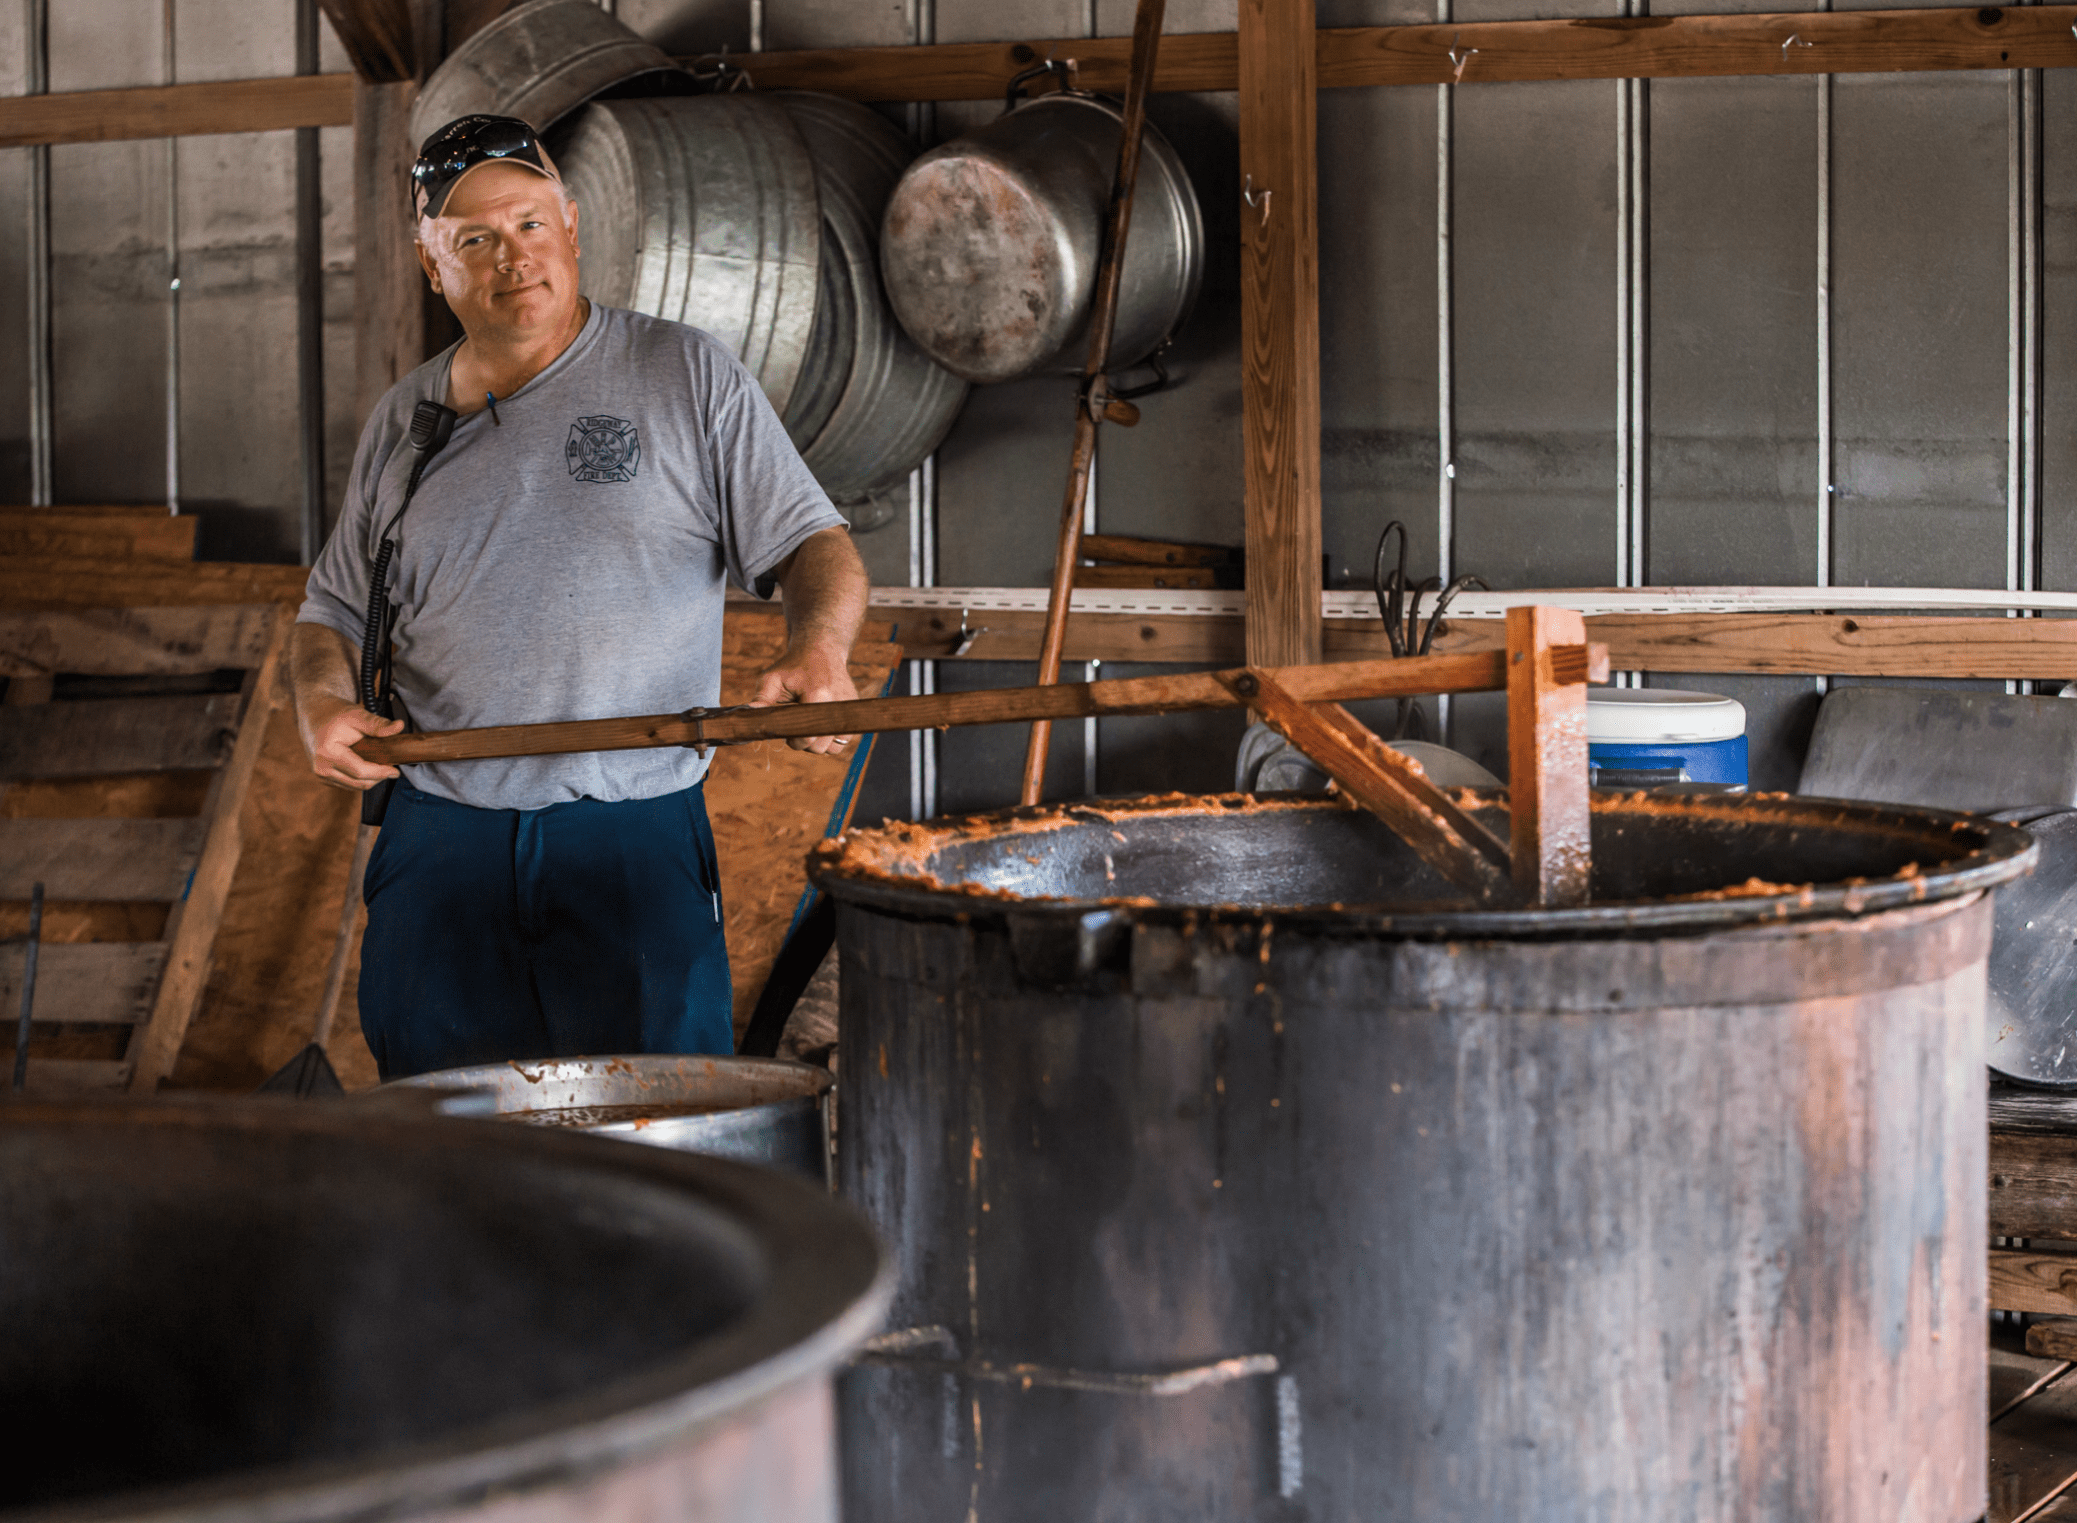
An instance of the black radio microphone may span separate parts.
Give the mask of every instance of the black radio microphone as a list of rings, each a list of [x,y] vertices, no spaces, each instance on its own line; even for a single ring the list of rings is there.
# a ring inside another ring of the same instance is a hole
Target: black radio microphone
[[[359,693],[362,706],[369,712],[393,719],[391,692],[391,636],[397,609],[388,596],[388,577],[395,550],[394,531],[416,492],[430,460],[449,442],[457,419],[455,410],[430,399],[418,402],[411,418],[408,443],[415,453],[400,506],[385,527],[371,571],[361,653]],[[385,779],[363,794],[362,823],[381,825],[395,780]]]

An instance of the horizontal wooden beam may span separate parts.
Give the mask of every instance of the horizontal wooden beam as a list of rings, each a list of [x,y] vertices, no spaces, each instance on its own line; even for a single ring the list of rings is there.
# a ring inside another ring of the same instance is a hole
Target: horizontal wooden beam
[[[350,73],[242,80],[0,98],[0,147],[282,130],[297,128],[352,125],[354,82]]]
[[[1592,79],[1835,74],[2077,67],[2077,5],[2008,8],[1960,8],[1549,20],[1322,29],[1317,34],[1317,84],[1323,88]],[[0,98],[0,147],[344,125],[352,121],[353,76],[338,74]],[[1080,86],[1102,92],[1123,92],[1129,37],[774,52],[739,58],[758,87],[817,90],[861,100],[895,102],[1000,99],[1015,75],[1043,58],[1073,59]],[[1159,92],[1234,91],[1240,82],[1237,34],[1228,32],[1164,36],[1154,87]],[[1461,76],[1449,55],[1465,60]]]
[[[1665,672],[2057,680],[2077,680],[2077,620],[1761,613],[1589,615],[1588,639],[1607,645],[1616,669]],[[1077,613],[1069,621],[1065,660],[1225,665],[1244,660],[1244,627],[1239,617],[1165,614]],[[1021,610],[959,611],[877,606],[874,615],[896,621],[904,650],[912,659],[950,659],[970,634],[964,660],[1033,661],[1042,614]],[[1324,660],[1345,661],[1386,656],[1390,650],[1380,621],[1329,618],[1324,624]],[[1450,618],[1435,644],[1437,652],[1500,649],[1505,641],[1501,620]]]
[[[2077,1253],[1994,1248],[1990,1250],[1988,1305],[1990,1309],[2063,1316],[2077,1315]]]
[[[1321,29],[1317,35],[1318,84],[1321,88],[1556,80],[1961,70],[2077,66],[2077,6],[1593,18]],[[744,62],[760,87],[817,89],[871,101],[999,99],[1014,75],[1042,58],[1074,59],[1078,84],[1103,93],[1122,91],[1130,39],[1104,38],[768,53]],[[1164,37],[1156,91],[1221,91],[1239,88],[1235,33]],[[1467,60],[1460,75],[1450,54]]]

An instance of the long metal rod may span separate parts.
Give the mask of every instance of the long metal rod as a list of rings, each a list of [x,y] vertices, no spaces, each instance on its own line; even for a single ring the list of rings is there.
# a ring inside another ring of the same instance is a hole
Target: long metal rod
[[[325,494],[325,397],[323,367],[323,269],[321,155],[319,128],[298,128],[295,137],[295,214],[298,412],[301,463],[300,562],[313,565],[324,540]],[[320,67],[317,0],[296,0],[296,74],[315,75]]]
[[[936,456],[931,455],[909,477],[909,586],[925,588],[936,585]],[[937,730],[926,728],[909,732],[910,819],[921,820],[936,816],[939,737]],[[908,0],[908,24],[911,43],[920,47],[935,44],[936,0]],[[936,135],[936,106],[930,102],[915,102],[908,107],[909,131],[923,150],[932,146]],[[909,692],[917,697],[936,693],[937,662],[919,659],[908,663]]]
[[[1831,133],[1833,78],[1828,74],[1817,78],[1817,163],[1816,172],[1817,220],[1816,277],[1817,527],[1814,575],[1817,587],[1829,587],[1833,578],[1835,504],[1832,374],[1831,247]]]
[[[1501,649],[1440,655],[1168,675],[1072,684],[720,710],[421,733],[364,739],[354,749],[366,760],[395,764],[598,751],[710,746],[835,734],[874,733],[927,727],[1011,723],[1100,715],[1127,716],[1245,707],[1240,690],[1265,675],[1304,703],[1343,702],[1507,688],[1507,657]],[[1557,646],[1552,663],[1560,683],[1607,680],[1606,645]]]
[[[1832,270],[1831,226],[1832,216],[1831,170],[1833,77],[1827,73],[1817,78],[1816,169],[1816,378],[1817,428],[1817,507],[1814,582],[1817,587],[1829,587],[1833,581],[1836,492],[1833,423],[1833,362],[1831,288]],[[1829,691],[1830,677],[1822,675],[1813,678],[1814,690],[1821,696]]]
[[[2012,71],[2009,96],[2008,341],[2008,503],[2006,585],[2009,590],[2031,590],[2038,585],[2039,483],[2038,427],[2042,256],[2040,73],[2033,70]]]
[[[28,383],[29,493],[32,505],[47,506],[54,502],[53,365],[52,325],[50,145],[29,147],[26,218],[27,378]],[[48,0],[23,0],[26,62],[25,95],[47,94],[49,89]]]
[[[1093,470],[1097,431],[1106,409],[1105,384],[1139,164],[1148,96],[1157,60],[1166,0],[1138,0],[1133,34],[1132,60],[1120,131],[1120,138],[1091,310],[1088,349],[1077,399],[1075,433],[1054,561],[1051,593],[1036,678],[1042,687],[1058,680],[1077,562],[1087,487]],[[1020,799],[1024,805],[1036,805],[1042,797],[1051,733],[1049,721],[1034,723],[1028,741]]]
[[[1454,92],[1452,84],[1436,85],[1437,107],[1436,150],[1437,412],[1438,471],[1437,532],[1438,575],[1444,587],[1454,579],[1456,519],[1455,510],[1454,277],[1453,242],[1454,132]],[[1452,703],[1448,694],[1437,698],[1438,732],[1446,745],[1452,741]],[[1436,22],[1445,24],[1451,19],[1452,0],[1436,0]]]
[[[1108,407],[1105,381],[1141,151],[1146,104],[1157,59],[1164,12],[1164,0],[1139,0],[1135,15],[1131,68],[1091,312],[1089,345],[1077,400],[1075,432],[1037,675],[1040,686],[1058,681],[1081,538],[1095,466],[1097,433]],[[1050,722],[1035,723],[1029,736],[1020,799],[1029,806],[1042,797],[1051,735]]]
[[[1628,80],[1616,82],[1616,344],[1616,501],[1615,586],[1633,586],[1631,568],[1630,409],[1632,346],[1630,340],[1631,301],[1629,248],[1633,210],[1630,145],[1632,100]],[[1633,15],[1632,0],[1624,0],[1622,16]]]
[[[910,475],[909,586],[928,589],[936,584],[935,457],[929,457]],[[910,818],[920,820],[934,817],[937,811],[938,734],[933,728],[909,732]],[[912,695],[927,695],[936,692],[937,662],[930,660],[915,660],[908,662],[909,690]]]
[[[1650,248],[1649,81],[1633,80],[1623,82],[1630,95],[1629,180],[1631,192],[1630,236],[1626,250],[1630,303],[1626,318],[1626,341],[1630,351],[1629,375],[1630,389],[1626,401],[1630,455],[1628,470],[1629,585],[1642,586],[1650,580],[1649,447],[1649,252]],[[1634,9],[1642,15],[1648,8],[1640,2]]]
[[[166,139],[166,242],[169,278],[167,316],[165,387],[165,490],[168,512],[177,515],[181,511],[180,384],[181,359],[180,336],[180,303],[181,299],[179,137]],[[176,29],[176,0],[162,0],[162,36],[164,84],[177,84]]]

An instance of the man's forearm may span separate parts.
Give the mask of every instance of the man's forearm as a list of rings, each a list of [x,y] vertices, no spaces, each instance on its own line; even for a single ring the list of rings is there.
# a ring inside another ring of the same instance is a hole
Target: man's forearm
[[[342,707],[358,706],[357,652],[345,638],[326,626],[301,622],[294,627],[290,652],[292,687],[299,730],[307,750],[312,747],[315,730]]]
[[[869,596],[869,580],[847,530],[834,528],[817,533],[801,544],[778,574],[787,624],[789,649],[799,653],[814,651],[847,658],[864,619]]]

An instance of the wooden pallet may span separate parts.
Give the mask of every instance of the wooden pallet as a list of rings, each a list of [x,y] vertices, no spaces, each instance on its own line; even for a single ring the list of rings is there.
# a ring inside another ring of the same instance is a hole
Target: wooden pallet
[[[32,1036],[30,1083],[38,1089],[121,1089],[150,1094],[170,1071],[202,997],[218,929],[245,838],[244,812],[268,717],[285,696],[284,665],[294,610],[278,602],[29,612],[0,608],[0,674],[8,683],[0,716],[0,906],[12,926],[34,882],[45,884],[47,943],[41,950],[33,1013],[40,1026],[129,1028],[120,1059],[37,1059]],[[18,940],[0,953],[0,1011],[10,1016],[19,1008],[23,951]],[[148,914],[163,905],[163,930],[152,939],[105,939]],[[58,678],[105,679],[75,696]],[[212,676],[242,672],[235,690],[215,691]],[[167,799],[192,798],[200,782],[199,808],[188,814]]]

